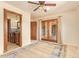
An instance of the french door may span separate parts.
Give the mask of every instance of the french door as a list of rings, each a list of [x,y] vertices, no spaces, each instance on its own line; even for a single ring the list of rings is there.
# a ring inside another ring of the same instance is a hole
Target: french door
[[[57,19],[53,19],[55,20],[50,20],[42,21],[42,40],[52,41],[57,42],[57,33],[58,29],[57,31],[58,28],[57,23]]]

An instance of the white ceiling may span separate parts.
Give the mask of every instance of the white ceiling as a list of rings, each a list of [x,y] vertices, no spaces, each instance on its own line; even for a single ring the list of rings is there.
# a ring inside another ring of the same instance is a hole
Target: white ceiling
[[[78,4],[79,6],[79,1],[46,1],[46,3],[56,3],[56,6],[54,7],[50,7],[48,11],[46,13],[42,10],[41,9],[41,8],[34,12],[32,11],[39,5],[35,5],[33,4],[27,3],[27,1],[7,1],[5,2],[15,6],[16,7],[21,9],[25,11],[28,10],[30,12],[31,12],[32,19],[33,18],[41,17],[47,15],[48,15],[59,12],[72,8],[77,6]],[[33,2],[37,2],[39,1],[35,1]]]

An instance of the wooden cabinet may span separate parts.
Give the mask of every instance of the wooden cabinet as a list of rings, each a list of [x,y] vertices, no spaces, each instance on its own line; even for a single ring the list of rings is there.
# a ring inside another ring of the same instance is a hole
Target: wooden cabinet
[[[58,22],[57,24],[57,19],[53,19],[55,20],[50,20],[42,21],[42,40],[52,41],[57,42],[57,26]]]
[[[20,39],[20,32],[13,32],[9,33],[9,42],[14,43],[18,45],[19,45]]]
[[[20,37],[20,32],[15,32],[15,42],[18,46],[19,45]]]

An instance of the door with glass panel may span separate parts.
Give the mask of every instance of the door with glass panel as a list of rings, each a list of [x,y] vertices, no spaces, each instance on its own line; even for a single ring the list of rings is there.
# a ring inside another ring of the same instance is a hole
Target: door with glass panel
[[[42,21],[42,40],[52,41],[57,42],[57,30],[58,32],[57,27],[57,20],[56,19],[54,20],[50,20]]]
[[[42,21],[42,39],[47,39],[47,22],[46,21]]]

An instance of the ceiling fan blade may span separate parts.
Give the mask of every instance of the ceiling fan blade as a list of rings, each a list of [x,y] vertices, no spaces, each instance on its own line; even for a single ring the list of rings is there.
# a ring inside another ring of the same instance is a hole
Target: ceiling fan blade
[[[39,6],[32,11],[35,11],[41,6]]]
[[[45,6],[56,6],[56,4],[45,4]]]
[[[28,1],[28,3],[39,5],[39,3],[35,3],[35,2]]]

